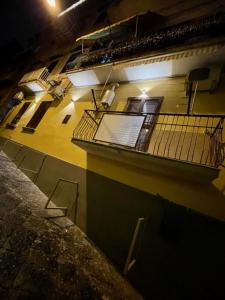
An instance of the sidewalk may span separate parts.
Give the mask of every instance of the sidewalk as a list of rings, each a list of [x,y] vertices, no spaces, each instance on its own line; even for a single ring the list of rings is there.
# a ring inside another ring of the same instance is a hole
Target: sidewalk
[[[142,299],[114,268],[88,241],[84,234],[66,218],[55,218],[56,224],[45,218],[57,212],[43,209],[48,198],[20,171],[0,151],[0,274],[0,299],[35,299],[39,300],[48,299],[78,299],[82,300],[89,299],[119,300],[126,299],[136,300]],[[56,214],[60,215],[60,210]]]

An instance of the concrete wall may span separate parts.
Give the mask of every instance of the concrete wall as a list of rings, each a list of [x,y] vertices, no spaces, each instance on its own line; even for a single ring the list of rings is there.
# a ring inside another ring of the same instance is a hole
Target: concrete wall
[[[136,262],[128,273],[128,278],[137,289],[142,292],[146,299],[218,299],[225,296],[225,290],[223,282],[225,260],[224,256],[225,244],[224,238],[225,228],[224,223],[217,222],[198,214],[191,210],[174,204],[160,197],[145,193],[92,172],[88,171],[87,176],[88,187],[87,194],[87,230],[88,234],[115,264],[123,271],[136,225],[139,218],[144,218],[145,222],[139,233],[132,255],[131,261],[136,258]]]
[[[50,196],[54,190],[59,179],[62,179],[74,182],[74,184],[70,182],[60,182],[52,198],[52,200],[56,206],[68,208],[68,217],[79,226],[82,230],[86,232],[86,224],[87,220],[86,215],[87,211],[86,204],[86,170],[58,159],[54,157],[46,155],[45,153],[37,151],[36,150],[11,141],[0,138],[0,147],[14,162],[40,189],[43,192],[48,196]]]

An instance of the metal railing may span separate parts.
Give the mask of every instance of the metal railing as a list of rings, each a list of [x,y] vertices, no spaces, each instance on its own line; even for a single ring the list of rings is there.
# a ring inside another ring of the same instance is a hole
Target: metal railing
[[[77,182],[62,178],[59,178],[57,181],[53,190],[48,198],[48,200],[45,205],[45,209],[50,210],[60,210],[64,212],[64,215],[60,216],[61,217],[65,217],[69,214],[67,213],[72,210],[72,209],[74,205],[74,222],[76,225],[77,221],[78,206],[79,192],[79,182]],[[54,196],[56,192],[58,187],[59,187],[60,183],[68,183],[75,186],[75,195],[74,200],[71,204],[70,207],[60,206],[50,206],[51,200],[54,204],[54,201],[52,201],[52,199]],[[50,218],[58,218],[58,216],[54,217],[47,217]]]
[[[73,141],[79,140],[96,143],[102,143],[93,139],[94,138],[102,119],[105,114],[117,114],[121,115],[146,116],[145,121],[140,132],[138,140],[134,149],[105,142],[103,144],[115,147],[129,149],[135,151],[142,152],[161,157],[217,168],[222,164],[225,157],[225,144],[223,138],[224,120],[225,116],[221,115],[193,115],[179,114],[157,113],[136,113],[113,111],[102,111],[86,110],[73,133]],[[109,129],[113,132],[113,128]]]
[[[138,56],[145,53],[166,49],[169,47],[176,47],[183,44],[186,41],[190,39],[195,38],[202,36],[219,36],[224,33],[225,15],[223,12],[210,15],[195,19],[191,21],[185,22],[172,26],[163,29],[152,33],[139,39],[133,39],[114,48],[100,50],[89,54],[88,59],[82,62],[82,68],[103,64],[110,63],[120,60],[128,58],[132,56]]]

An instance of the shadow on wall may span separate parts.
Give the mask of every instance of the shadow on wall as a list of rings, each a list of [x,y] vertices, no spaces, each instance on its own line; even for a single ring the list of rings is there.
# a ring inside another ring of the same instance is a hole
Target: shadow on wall
[[[207,92],[201,92],[197,93],[194,108],[194,113],[198,112],[214,114],[225,114],[225,104],[224,100],[225,86],[225,75],[223,75],[221,79],[221,81],[218,87],[215,92],[211,93]]]
[[[193,299],[193,294],[199,299],[220,299],[225,296],[225,289],[222,278],[225,274],[225,242],[224,238],[225,230],[225,224],[200,214],[190,209],[149,193],[146,193],[122,183],[100,175],[91,171],[95,165],[93,156],[88,154],[87,188],[87,234],[97,245],[116,265],[123,272],[138,220],[143,219],[146,224],[136,238],[130,261],[136,260],[127,275],[132,284],[144,295],[145,299]],[[224,196],[211,185],[208,189],[212,196],[212,202],[225,200]],[[199,190],[196,194],[204,202],[204,192]],[[106,164],[105,169],[106,173],[110,174],[110,164]],[[137,172],[137,180],[142,180]]]
[[[46,195],[50,195],[58,179],[63,178],[79,182],[80,194],[78,201],[77,224],[86,231],[89,237],[116,265],[123,272],[138,220],[143,219],[145,224],[138,233],[132,253],[131,258],[136,260],[135,264],[129,270],[127,276],[134,286],[148,299],[192,299],[193,294],[199,299],[220,299],[225,297],[225,288],[223,282],[225,270],[225,242],[224,238],[225,232],[225,224],[202,215],[184,206],[196,204],[196,201],[203,206],[210,203],[205,199],[211,199],[209,210],[218,208],[218,203],[224,203],[224,197],[221,192],[211,185],[202,187],[188,183],[179,189],[185,193],[189,189],[193,189],[189,202],[179,205],[155,195],[141,191],[126,184],[105,177],[91,171],[96,167],[95,157],[89,154],[87,163],[88,171],[69,164],[52,157],[46,157],[41,153],[26,147],[21,147],[13,142],[4,147],[4,140],[0,138],[0,144],[11,159],[22,168],[26,169],[25,173],[32,178]],[[74,198],[74,188],[68,185],[60,188],[53,199],[57,205],[64,206],[72,202]],[[110,160],[104,160],[100,167],[105,167],[104,174],[109,174],[117,169],[111,170],[112,165]],[[28,169],[36,172],[39,168],[40,174],[36,179],[31,176],[35,173],[29,173]],[[139,183],[142,179],[140,170],[134,174]],[[159,194],[163,193],[164,187],[159,185]],[[149,178],[148,185],[156,185]],[[170,180],[171,190],[175,190],[172,185],[174,180]],[[121,162],[119,170],[123,173]],[[119,179],[121,175],[119,172],[116,174]]]

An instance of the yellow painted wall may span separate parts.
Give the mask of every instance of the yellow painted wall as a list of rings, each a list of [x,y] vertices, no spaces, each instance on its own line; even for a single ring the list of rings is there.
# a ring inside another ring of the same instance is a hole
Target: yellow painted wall
[[[32,99],[32,105],[21,119],[15,130],[5,129],[3,126],[0,130],[0,135],[8,138],[83,168],[87,168],[92,171],[107,177],[144,191],[155,194],[159,193],[162,196],[172,201],[194,209],[211,216],[221,219],[225,219],[225,171],[223,167],[220,177],[215,181],[213,185],[206,186],[172,178],[160,176],[144,170],[92,155],[88,154],[88,159],[86,152],[74,145],[71,141],[73,131],[82,116],[84,109],[93,109],[91,90],[92,87],[84,88],[71,88],[61,103],[57,107],[52,106],[45,115],[34,134],[22,133],[22,127],[26,125],[38,107],[41,101],[51,100],[50,96],[42,95],[38,95]],[[128,97],[140,96],[144,89],[149,96],[164,96],[164,100],[161,111],[166,112],[185,112],[187,105],[187,99],[185,95],[184,83],[185,77],[180,77],[123,84],[121,84],[116,93],[116,98],[111,108],[113,110],[123,110],[125,106]],[[223,82],[221,88],[215,94],[209,95],[206,93],[197,95],[194,112],[202,113],[225,113],[225,106],[224,102],[225,90],[225,82]],[[61,123],[66,114],[73,114],[68,124],[64,125]],[[7,122],[10,122],[22,106],[22,104],[13,111]],[[75,102],[71,101],[72,97]],[[98,86],[96,89],[102,88]]]
[[[28,123],[42,101],[52,100],[51,96],[40,94],[30,99],[32,103],[20,121],[16,129],[15,130],[5,129],[3,126],[0,130],[2,136],[16,141],[30,147],[46,153],[50,155],[77,165],[86,169],[86,153],[82,150],[71,143],[72,134],[83,113],[83,110],[87,108],[92,108],[91,103],[86,101],[86,99],[81,99],[75,103],[71,101],[71,95],[69,93],[57,107],[51,106],[37,128],[34,134],[29,134],[22,132],[22,127]],[[22,102],[13,112],[7,120],[8,123],[13,119],[23,104]],[[71,114],[72,116],[68,124],[63,125],[62,122],[66,114]],[[77,91],[74,97],[82,97],[82,91]]]
[[[33,102],[21,119],[16,129],[12,130],[3,127],[13,119],[23,105],[22,103],[17,107],[13,111],[0,130],[1,135],[5,137],[39,150],[66,161],[77,165],[86,169],[86,153],[82,150],[71,143],[72,134],[83,113],[84,109],[94,109],[91,92],[92,87],[76,88],[72,87],[61,102],[57,107],[51,106],[38,126],[34,134],[29,134],[22,132],[22,127],[28,123],[42,101],[52,101],[51,96],[40,93],[28,99]],[[167,79],[146,81],[129,84],[121,84],[117,91],[115,101],[111,108],[113,110],[123,110],[126,105],[127,99],[129,97],[141,95],[143,88],[149,96],[164,96],[165,98],[162,107],[162,111],[179,112],[184,112],[186,106],[184,105],[186,101],[184,89],[184,78],[178,78],[176,79]],[[73,114],[68,124],[64,125],[61,123],[66,114]],[[102,87],[93,87],[98,90]],[[72,97],[75,102],[71,101]]]
[[[200,112],[204,114],[225,114],[225,79],[223,76],[222,83],[218,89],[215,93],[202,92],[197,94],[195,103],[194,104],[193,112]]]

